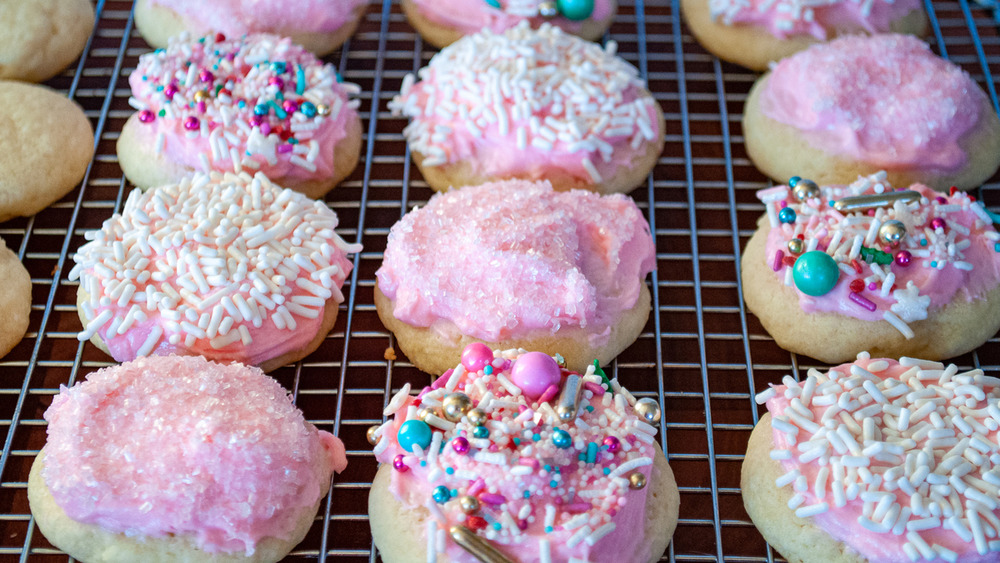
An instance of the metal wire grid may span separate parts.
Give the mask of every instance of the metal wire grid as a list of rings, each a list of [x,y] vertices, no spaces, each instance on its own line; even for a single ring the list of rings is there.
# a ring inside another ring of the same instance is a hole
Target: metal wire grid
[[[780,350],[742,306],[739,255],[762,210],[752,193],[767,181],[746,159],[739,124],[743,102],[755,76],[707,55],[682,28],[677,2],[625,0],[608,37],[619,42],[619,53],[642,71],[667,117],[666,148],[647,184],[631,194],[646,212],[656,238],[659,270],[652,275],[654,313],[638,341],[611,367],[623,382],[641,395],[659,397],[664,408],[663,445],[681,488],[681,521],[666,556],[672,561],[771,561],[776,557],[746,518],[739,491],[739,469],[748,436],[758,414],[751,397],[766,384],[810,367],[812,362]],[[357,35],[330,59],[347,79],[363,86],[361,112],[366,129],[363,160],[352,177],[326,199],[341,218],[341,235],[365,246],[345,287],[346,300],[333,333],[307,361],[274,372],[312,422],[339,435],[348,447],[349,467],[335,482],[310,533],[288,560],[375,561],[367,521],[366,498],[376,466],[365,438],[366,427],[380,421],[381,408],[403,383],[424,384],[427,378],[404,361],[385,359],[394,342],[376,317],[371,293],[388,229],[413,205],[422,203],[432,194],[411,165],[401,132],[406,122],[390,115],[385,105],[398,90],[404,75],[427,63],[434,51],[425,47],[390,0],[373,3]],[[80,326],[75,307],[76,284],[66,280],[70,257],[84,234],[119,209],[129,188],[122,178],[113,147],[129,114],[127,76],[147,47],[132,31],[129,1],[98,0],[95,32],[77,66],[49,83],[82,105],[95,126],[96,155],[80,188],[35,217],[0,223],[0,234],[22,259],[32,276],[33,302],[31,325],[25,340],[0,363],[0,561],[66,561],[37,531],[27,508],[26,480],[30,464],[45,439],[43,413],[61,384],[70,384],[110,361],[104,354],[74,338]],[[989,93],[996,108],[1000,64],[1000,37],[988,11],[966,2],[924,0],[933,22],[935,49],[969,71]],[[991,370],[1000,367],[1000,341],[994,339],[958,362]],[[989,183],[979,195],[996,205],[998,183]]]

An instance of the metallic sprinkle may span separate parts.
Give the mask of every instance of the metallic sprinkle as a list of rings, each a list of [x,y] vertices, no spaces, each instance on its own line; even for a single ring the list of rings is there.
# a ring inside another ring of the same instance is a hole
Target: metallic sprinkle
[[[468,528],[461,525],[456,525],[449,528],[449,533],[452,539],[461,547],[480,561],[484,563],[515,563],[507,557],[486,540],[481,538]]]
[[[833,204],[834,209],[841,212],[860,212],[883,207],[891,207],[895,201],[901,201],[907,202],[918,201],[921,197],[918,192],[911,190],[904,190],[877,194],[846,197],[838,201]]]

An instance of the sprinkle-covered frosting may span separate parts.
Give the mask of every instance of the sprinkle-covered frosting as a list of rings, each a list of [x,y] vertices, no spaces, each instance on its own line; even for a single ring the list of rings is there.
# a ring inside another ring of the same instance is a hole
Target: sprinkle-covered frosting
[[[361,91],[355,84],[338,84],[338,76],[333,67],[292,42],[274,35],[258,34],[227,40],[222,34],[191,40],[185,35],[172,39],[167,49],[143,55],[129,80],[133,92],[129,103],[139,111],[138,135],[159,153],[192,169],[203,171],[262,171],[271,178],[306,180],[332,177],[335,145],[346,137],[349,123],[356,118],[357,101],[348,101],[348,95]]]
[[[820,40],[827,40],[834,30],[842,33],[847,30],[855,32],[882,33],[891,31],[891,24],[915,10],[921,9],[920,0],[708,0],[711,18],[726,25],[747,25],[762,26],[780,40],[799,35],[809,35]]]
[[[345,254],[360,251],[360,245],[349,245],[336,234],[337,215],[324,204],[290,190],[276,187],[262,175],[197,175],[175,184],[146,191],[132,190],[122,212],[108,219],[100,230],[86,233],[89,242],[78,249],[70,279],[80,278],[81,287],[90,297],[79,305],[89,322],[77,338],[85,341],[98,333],[117,362],[148,355],[199,354],[212,359],[257,364],[305,346],[319,330],[328,300],[343,302],[340,288],[353,266]]]
[[[404,133],[411,147],[424,155],[423,166],[436,166],[467,161],[484,176],[544,178],[552,167],[586,183],[600,183],[622,169],[630,169],[632,159],[646,151],[647,145],[662,136],[655,101],[647,94],[635,68],[614,55],[616,45],[611,41],[605,49],[546,24],[534,31],[525,22],[500,34],[486,30],[463,38],[432,57],[429,66],[421,69],[418,83],[411,74],[405,77],[401,93],[389,104],[394,114],[408,116],[411,120]]]
[[[523,336],[535,331],[555,332],[563,327],[587,328],[594,345],[602,345],[610,336],[611,324],[637,302],[646,275],[655,268],[655,250],[649,227],[631,198],[618,194],[604,197],[581,190],[557,192],[547,183],[516,180],[474,186],[435,195],[424,208],[410,212],[391,228],[381,268],[376,273],[379,289],[394,302],[393,314],[400,320],[411,325],[447,331],[434,322],[441,318],[453,324],[461,333],[493,342]]]
[[[149,0],[151,5],[164,7],[181,15],[189,26],[199,33],[222,32],[234,37],[259,32],[271,32],[286,35],[296,33],[321,32],[334,32],[353,19],[355,10],[360,6],[366,4],[366,0],[254,0],[213,0],[209,3],[202,0]]]
[[[807,312],[833,312],[869,321],[886,320],[908,338],[914,335],[907,323],[927,318],[928,311],[959,299],[969,301],[980,298],[1000,284],[1000,238],[984,208],[962,191],[944,195],[918,183],[905,190],[896,190],[886,183],[884,173],[878,173],[847,186],[818,186],[809,180],[793,178],[790,186],[778,186],[756,192],[759,199],[765,203],[770,229],[767,236],[766,261],[785,284],[798,290],[800,307]]]
[[[601,21],[612,15],[612,5],[610,0],[575,0],[561,3],[568,6],[568,14],[563,14],[558,7],[560,3],[550,0],[412,0],[423,16],[433,22],[456,29],[465,35],[473,34],[485,28],[497,33],[516,26],[522,21],[529,21],[532,27],[536,28],[547,22],[571,33],[577,32],[581,27],[583,20],[589,19]],[[587,7],[592,10],[587,13]]]
[[[955,65],[933,54],[927,44],[911,36],[897,35],[879,35],[874,37],[853,36],[814,46],[779,62],[768,76],[760,93],[761,110],[765,116],[800,130],[812,146],[835,155],[844,156],[889,169],[904,167],[922,170],[955,170],[968,159],[959,142],[978,122],[985,97],[970,76]]]
[[[44,415],[49,424],[42,475],[55,500],[71,519],[131,536],[163,537],[169,535],[190,536],[199,548],[209,552],[237,552],[251,555],[265,536],[288,539],[299,518],[319,500],[327,466],[341,472],[348,462],[341,441],[307,423],[282,387],[258,369],[237,364],[217,364],[198,357],[170,357],[144,358],[90,374],[84,383],[61,389]]]
[[[766,403],[772,416],[773,446],[770,457],[780,462],[783,473],[776,481],[777,487],[791,487],[795,493],[788,505],[801,518],[806,518],[871,563],[932,560],[968,562],[994,560],[995,556],[981,557],[1000,550],[1000,512],[1000,452],[996,436],[1000,423],[1000,381],[977,369],[960,373],[956,366],[905,357],[899,360],[873,359],[863,352],[853,364],[844,364],[824,373],[812,369],[802,383],[787,375],[782,383],[756,396],[758,404]]]
[[[614,380],[591,367],[584,376],[560,368],[552,357],[541,353],[512,350],[494,352],[478,342],[465,349],[462,362],[416,396],[409,396],[409,383],[392,399],[384,414],[394,418],[372,432],[378,461],[394,464],[390,490],[405,507],[425,506],[433,516],[424,532],[430,554],[440,548],[436,537],[459,525],[520,562],[585,561],[649,561],[650,539],[642,537],[646,518],[647,483],[656,454],[654,443],[661,410],[654,399],[637,400]],[[477,561],[449,538],[442,544],[451,562]]]

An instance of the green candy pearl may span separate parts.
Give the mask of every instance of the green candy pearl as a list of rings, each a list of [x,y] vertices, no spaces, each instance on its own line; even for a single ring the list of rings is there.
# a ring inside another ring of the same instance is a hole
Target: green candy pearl
[[[830,292],[837,283],[840,272],[835,260],[826,253],[821,251],[812,251],[801,254],[796,260],[793,267],[793,278],[795,285],[801,292],[811,296],[821,296]]]
[[[576,21],[584,20],[590,17],[594,10],[594,0],[557,0],[557,8],[560,14],[569,20]]]

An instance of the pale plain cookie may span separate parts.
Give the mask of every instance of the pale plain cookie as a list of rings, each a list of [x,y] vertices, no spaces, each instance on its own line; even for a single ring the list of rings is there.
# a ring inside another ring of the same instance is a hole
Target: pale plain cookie
[[[0,128],[4,133],[0,138],[0,167],[4,172],[0,179],[0,223],[15,217],[34,215],[71,191],[82,179],[94,152],[94,134],[90,122],[79,105],[47,87],[12,81],[0,81],[0,107],[18,109],[14,111],[0,112]]]
[[[28,329],[31,306],[31,280],[29,274],[13,251],[8,248],[2,238],[0,238],[0,291],[0,317],[3,321],[0,331],[0,359],[19,343]]]
[[[771,62],[775,62],[807,48],[812,45],[838,36],[862,33],[862,29],[855,27],[826,29],[828,35],[824,40],[808,34],[796,34],[781,38],[774,35],[764,25],[746,24],[727,25],[712,17],[710,5],[712,0],[681,0],[681,12],[689,30],[701,46],[722,60],[732,62],[756,71],[766,71]],[[885,28],[878,31],[924,36],[928,29],[928,19],[922,7],[917,2],[917,7],[895,19]]]
[[[186,32],[196,36],[219,31],[234,37],[249,33],[264,32],[285,36],[319,56],[324,56],[334,51],[353,35],[368,8],[365,0],[298,0],[294,2],[253,2],[249,0],[214,0],[209,4],[195,0],[138,0],[135,4],[135,25],[147,43],[156,48],[165,48],[171,38]],[[260,5],[266,5],[267,11],[255,13],[254,8],[261,9]],[[275,17],[274,10],[286,17]],[[299,17],[293,16],[299,11]]]
[[[95,15],[90,0],[0,0],[0,23],[5,31],[0,36],[0,79],[9,79],[33,82],[42,82],[58,74],[80,55],[92,31]]]
[[[443,48],[467,35],[478,32],[485,26],[497,31],[516,25],[521,19],[528,19],[535,28],[544,22],[559,26],[566,32],[590,41],[596,41],[607,31],[614,19],[617,9],[617,0],[597,0],[591,13],[584,19],[571,20],[561,16],[544,17],[538,14],[540,7],[518,2],[518,14],[507,13],[504,8],[497,8],[479,0],[442,1],[438,0],[402,0],[401,5],[408,22],[414,27],[425,41],[438,48]]]

